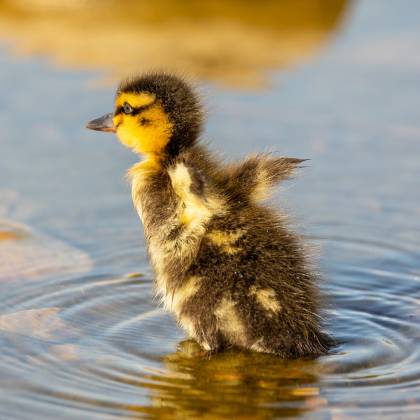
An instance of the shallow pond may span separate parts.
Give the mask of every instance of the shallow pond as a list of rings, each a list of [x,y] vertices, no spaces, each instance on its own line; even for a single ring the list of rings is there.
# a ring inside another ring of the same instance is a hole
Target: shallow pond
[[[136,159],[113,138],[84,130],[85,121],[110,110],[114,87],[96,83],[103,75],[93,71],[57,68],[42,57],[16,56],[8,38],[0,50],[0,419],[60,418],[108,419],[120,417],[206,418],[257,418],[304,416],[315,418],[417,418],[420,402],[420,59],[420,3],[406,0],[382,2],[363,1],[351,3],[340,28],[319,52],[296,67],[270,71],[271,89],[238,90],[202,82],[210,117],[205,135],[214,150],[223,150],[227,158],[239,158],[252,151],[272,149],[284,155],[311,159],[309,166],[275,196],[273,203],[292,212],[297,227],[315,247],[328,301],[328,329],[340,342],[332,354],[315,360],[284,361],[272,356],[231,351],[205,359],[153,297],[153,276],[147,260],[142,228],[131,205],[129,187],[123,176]],[[220,80],[217,72],[207,79]]]

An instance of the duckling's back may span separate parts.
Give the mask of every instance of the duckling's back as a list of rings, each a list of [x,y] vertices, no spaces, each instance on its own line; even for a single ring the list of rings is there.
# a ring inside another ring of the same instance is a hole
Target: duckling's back
[[[304,250],[299,238],[288,229],[283,216],[260,203],[273,185],[289,176],[303,160],[286,158],[274,158],[268,155],[253,156],[237,166],[222,167],[201,148],[195,147],[180,155],[173,161],[164,166],[133,171],[133,199],[144,223],[150,257],[156,273],[157,291],[167,308],[173,311],[179,322],[206,350],[215,351],[228,346],[233,346],[290,357],[324,354],[328,349],[332,341],[321,329],[320,309],[316,280],[307,267]]]

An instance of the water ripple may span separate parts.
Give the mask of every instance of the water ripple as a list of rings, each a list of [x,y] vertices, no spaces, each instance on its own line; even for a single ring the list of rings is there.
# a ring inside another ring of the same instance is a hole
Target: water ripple
[[[335,237],[319,239],[327,247],[334,247],[336,264],[331,267],[325,287],[331,301],[330,318],[331,329],[339,344],[332,354],[315,361],[283,361],[273,356],[231,351],[209,358],[203,357],[199,348],[192,341],[182,341],[184,335],[171,316],[158,307],[158,302],[154,299],[152,278],[146,275],[119,275],[93,272],[83,276],[63,276],[61,280],[39,282],[28,287],[17,284],[20,289],[0,305],[16,309],[16,313],[9,313],[7,328],[4,316],[0,317],[0,345],[6,350],[1,357],[2,380],[8,383],[8,399],[29,406],[41,413],[45,406],[66,406],[69,413],[101,413],[105,416],[164,415],[175,409],[191,417],[203,409],[219,416],[218,402],[223,398],[225,408],[231,414],[240,415],[242,404],[253,407],[254,413],[275,415],[339,409],[353,405],[355,412],[363,412],[369,406],[389,412],[409,399],[412,409],[420,405],[420,289],[419,276],[408,271],[398,272],[383,267],[380,262],[390,258],[395,262],[413,258],[411,251],[372,240],[367,241]],[[347,256],[350,249],[364,255],[369,264],[355,265]],[[97,256],[99,261],[117,259],[123,254],[121,250],[114,255]],[[395,389],[395,394],[383,404],[383,390]]]

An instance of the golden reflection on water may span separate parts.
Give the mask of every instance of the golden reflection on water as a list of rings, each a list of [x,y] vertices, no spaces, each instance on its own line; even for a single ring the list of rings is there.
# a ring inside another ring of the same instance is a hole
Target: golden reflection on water
[[[65,2],[58,0],[0,0],[0,37],[12,43],[16,51],[26,54],[42,54],[52,58],[57,63],[71,67],[104,69],[113,79],[135,72],[151,69],[164,69],[180,71],[201,79],[219,82],[227,86],[244,87],[257,87],[265,83],[265,72],[294,65],[311,56],[321,47],[338,26],[350,0],[333,0],[265,1],[259,2],[230,0],[222,1],[162,0],[133,2],[128,0],[76,0]]]
[[[215,355],[210,358],[203,356],[197,344],[192,341],[184,341],[177,352],[164,357],[163,361],[168,373],[150,374],[151,384],[143,383],[142,387],[150,388],[152,405],[147,411],[168,418],[176,412],[176,418],[239,418],[247,418],[279,416],[294,416],[326,406],[328,402],[320,393],[318,373],[321,365],[315,360],[303,360],[285,361],[275,356],[256,353],[249,353],[232,350]],[[140,411],[146,409],[138,407]]]

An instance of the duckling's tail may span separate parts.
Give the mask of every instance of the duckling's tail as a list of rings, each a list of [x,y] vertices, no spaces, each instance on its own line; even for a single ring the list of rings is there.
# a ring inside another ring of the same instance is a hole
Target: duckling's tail
[[[259,154],[248,158],[238,165],[232,166],[228,168],[228,174],[226,182],[229,189],[235,191],[240,191],[241,195],[251,198],[254,201],[260,201],[268,198],[270,194],[272,187],[278,183],[291,177],[293,173],[299,166],[302,162],[309,160],[285,157],[274,157],[270,154]]]

